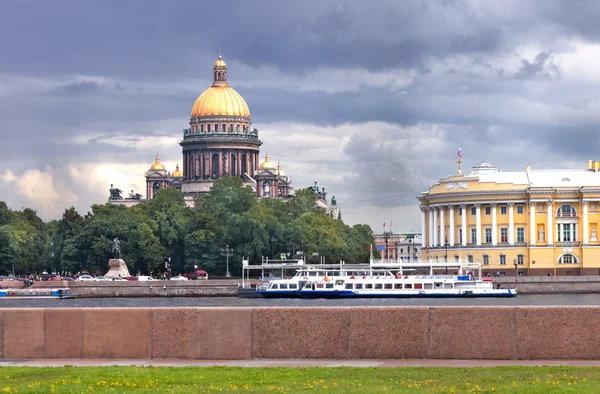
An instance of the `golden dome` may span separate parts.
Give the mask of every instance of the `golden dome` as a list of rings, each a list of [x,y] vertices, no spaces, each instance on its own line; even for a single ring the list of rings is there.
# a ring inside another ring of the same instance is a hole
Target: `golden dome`
[[[275,167],[269,160],[269,155],[267,154],[266,153],[265,160],[260,166],[260,169],[275,169]]]
[[[153,170],[165,170],[165,168],[163,164],[161,163],[159,157],[157,152],[157,154],[156,159],[154,165],[153,163],[150,169]]]
[[[183,173],[180,170],[178,163],[177,162],[176,169],[172,174],[171,173],[172,177],[183,177]]]
[[[226,67],[226,63],[222,60],[222,56],[220,55],[219,55],[217,60],[214,65],[214,68],[221,67]]]
[[[212,86],[205,90],[196,100],[192,108],[191,117],[216,116],[225,116],[250,117],[250,111],[245,101],[240,94],[227,85],[227,67],[220,54],[213,68],[213,75],[214,77]]]
[[[192,107],[191,116],[209,116],[220,115],[231,116],[250,117],[250,111],[245,101],[240,94],[230,87],[226,86],[212,86],[204,91],[197,99]]]

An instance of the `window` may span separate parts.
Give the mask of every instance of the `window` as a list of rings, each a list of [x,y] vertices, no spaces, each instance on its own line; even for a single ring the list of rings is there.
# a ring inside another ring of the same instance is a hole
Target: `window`
[[[520,254],[518,255],[517,256],[517,261],[516,259],[517,265],[524,265],[524,255]]]
[[[562,239],[561,237],[562,242],[570,242],[572,241],[571,236],[571,224],[565,223],[561,225],[563,230],[562,235]]]
[[[523,227],[519,227],[517,228],[516,237],[516,242],[520,243],[525,242],[525,234],[524,229]]]
[[[226,124],[222,124],[222,132],[225,133],[226,131]]]
[[[477,232],[476,228],[471,228],[471,243],[476,243]]]
[[[489,264],[489,256],[487,255],[483,255],[483,264],[484,266],[488,266]]]
[[[485,206],[485,215],[490,215],[491,213],[491,207],[487,206],[486,208]]]
[[[557,215],[559,217],[576,217],[577,215],[575,208],[572,205],[568,204],[563,204],[558,208]]]
[[[524,212],[524,206],[522,205],[517,205],[517,214],[523,214]]]
[[[571,254],[566,254],[562,256],[559,259],[558,263],[561,264],[577,264],[577,260],[575,256]]]
[[[469,263],[473,263],[473,255],[468,255],[468,261]]]
[[[492,241],[492,229],[490,228],[485,228],[485,242],[487,243],[491,243]]]
[[[238,125],[240,124],[236,125],[236,132],[239,133],[240,131],[240,125]]]
[[[507,207],[505,206],[501,206],[500,209],[500,213],[501,215],[505,215],[507,212]]]
[[[207,124],[207,132],[209,132],[210,134],[211,130],[211,125],[209,124]]]
[[[289,289],[297,289],[297,284],[293,283],[295,284],[289,284]]]
[[[462,216],[462,208],[459,208],[458,211],[458,216]]]
[[[454,262],[458,263],[459,261],[459,257],[460,256],[456,255],[454,257]]]
[[[475,207],[471,207],[471,216],[476,216],[476,209]]]
[[[202,125],[204,124],[200,125],[200,129],[201,133],[204,133],[204,125]]]
[[[216,124],[214,126],[214,131],[217,132],[218,132],[219,128],[219,126],[220,125]]]
[[[462,244],[463,235],[462,232],[462,228],[458,229],[458,243],[461,244]]]
[[[507,243],[508,241],[508,228],[500,228],[500,242],[503,243]]]
[[[500,255],[500,260],[499,264],[502,265],[506,265],[506,256],[504,255]]]
[[[403,252],[403,248],[401,248],[400,251],[401,254],[405,253]]]

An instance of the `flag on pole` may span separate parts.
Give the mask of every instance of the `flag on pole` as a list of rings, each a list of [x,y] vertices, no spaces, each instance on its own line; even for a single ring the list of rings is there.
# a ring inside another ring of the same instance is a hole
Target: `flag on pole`
[[[457,153],[459,158],[463,157],[462,156],[461,153],[462,147],[459,147],[458,151]]]

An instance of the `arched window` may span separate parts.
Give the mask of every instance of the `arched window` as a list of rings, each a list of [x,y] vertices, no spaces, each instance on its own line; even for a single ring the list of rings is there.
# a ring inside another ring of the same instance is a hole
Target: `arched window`
[[[578,260],[576,256],[572,254],[568,253],[569,254],[564,254],[558,258],[558,264],[578,264]]]
[[[221,73],[219,73],[221,72],[217,73],[217,80],[220,81],[221,81]]]
[[[202,125],[204,124],[200,125],[200,129],[201,133],[204,133],[204,125]]]
[[[154,197],[156,193],[160,188],[161,187],[159,182],[154,182],[154,184],[152,186],[152,197]]]
[[[563,204],[558,208],[557,213],[557,217],[575,217],[578,215],[574,206],[570,204]]]
[[[269,197],[271,196],[271,183],[267,181],[264,181],[262,185],[263,190],[262,191],[262,196]]]
[[[239,123],[236,127],[236,132],[239,133],[240,131],[240,127]]]

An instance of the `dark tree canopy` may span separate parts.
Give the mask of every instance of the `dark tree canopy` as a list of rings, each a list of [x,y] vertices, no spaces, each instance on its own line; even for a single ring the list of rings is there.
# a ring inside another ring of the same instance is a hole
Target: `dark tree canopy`
[[[183,193],[173,188],[159,189],[152,200],[130,207],[110,204],[93,205],[90,212],[82,216],[72,207],[64,211],[61,219],[45,223],[39,218],[36,211],[26,208],[22,211],[12,211],[0,200],[0,276],[12,272],[13,266],[16,274],[40,273],[44,271],[77,273],[86,270],[93,273],[105,273],[108,269],[107,262],[112,257],[112,240],[117,237],[121,242],[121,256],[126,262],[132,274],[159,274],[165,270],[165,262],[170,259],[173,274],[191,272],[197,267],[217,276],[225,274],[226,246],[229,250],[230,272],[239,276],[243,256],[258,264],[264,256],[276,260],[282,253],[293,258],[300,250],[309,262],[315,262],[323,255],[327,262],[368,263],[370,246],[374,243],[371,227],[360,224],[351,227],[326,215],[324,210],[316,207],[315,198],[310,189],[297,191],[296,197],[290,201],[274,199],[257,199],[253,191],[236,176],[216,181],[211,192],[195,199],[196,209],[188,208]]]

